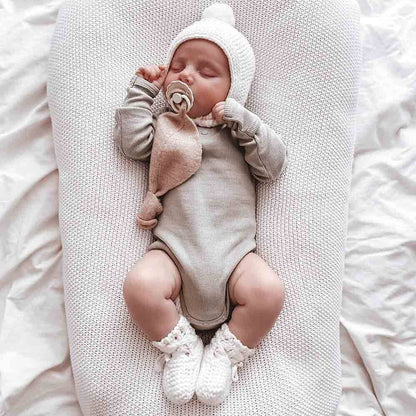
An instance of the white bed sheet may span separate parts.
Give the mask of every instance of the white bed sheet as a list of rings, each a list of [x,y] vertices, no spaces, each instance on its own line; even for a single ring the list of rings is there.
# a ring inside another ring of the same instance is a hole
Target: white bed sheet
[[[342,315],[340,322],[340,337],[343,372],[343,394],[336,416],[404,416],[416,414],[416,218],[416,46],[413,40],[416,36],[416,1],[358,0],[362,15],[363,63],[357,120],[357,133],[349,212]],[[61,274],[62,254],[58,214],[58,177],[46,91],[46,70],[50,41],[61,0],[0,1],[0,114],[0,415],[39,416],[55,415],[81,416],[72,376],[67,336]]]
[[[354,164],[349,209],[343,301],[340,325],[343,378],[343,395],[336,416],[411,416],[416,414],[416,41],[416,2],[412,0],[380,1],[360,0],[363,47],[363,64],[359,97]]]
[[[81,412],[76,398],[70,363],[63,299],[63,287],[61,275],[62,254],[58,218],[58,174],[53,144],[50,117],[46,94],[46,71],[51,38],[61,0],[12,1],[0,0],[0,225],[0,392],[1,396],[0,415],[43,416],[49,415],[80,416]]]

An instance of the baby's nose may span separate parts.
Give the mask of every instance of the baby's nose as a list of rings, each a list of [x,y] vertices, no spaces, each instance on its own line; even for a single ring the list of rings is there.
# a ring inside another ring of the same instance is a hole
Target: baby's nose
[[[179,79],[184,82],[188,84],[190,84],[192,82],[192,78],[189,73],[188,71],[182,71],[179,75]]]

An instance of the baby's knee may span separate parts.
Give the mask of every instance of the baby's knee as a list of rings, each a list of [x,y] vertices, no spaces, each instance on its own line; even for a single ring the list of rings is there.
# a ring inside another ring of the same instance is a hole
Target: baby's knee
[[[280,278],[275,273],[274,275],[262,278],[259,278],[252,282],[251,289],[251,296],[252,300],[257,306],[260,309],[270,312],[280,313],[284,302],[285,294],[285,290],[284,285]]]
[[[181,283],[180,276],[172,272],[171,264],[166,264],[165,257],[160,258],[157,253],[153,256],[150,262],[150,255],[143,261],[139,261],[127,274],[123,286],[123,294],[125,299],[131,299],[137,302],[150,305],[155,302],[159,302],[165,299],[174,299],[178,294],[181,287]]]
[[[134,300],[135,302],[148,303],[158,300],[162,297],[163,288],[158,283],[157,277],[149,270],[136,268],[128,272],[123,284],[123,295],[125,300]]]

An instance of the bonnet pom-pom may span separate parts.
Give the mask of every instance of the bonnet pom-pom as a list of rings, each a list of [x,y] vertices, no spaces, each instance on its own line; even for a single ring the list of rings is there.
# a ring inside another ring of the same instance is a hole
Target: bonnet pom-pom
[[[228,4],[220,3],[214,3],[206,8],[202,13],[201,20],[207,18],[213,18],[218,19],[227,23],[231,25],[231,26],[235,26],[235,21],[234,14],[232,8]]]

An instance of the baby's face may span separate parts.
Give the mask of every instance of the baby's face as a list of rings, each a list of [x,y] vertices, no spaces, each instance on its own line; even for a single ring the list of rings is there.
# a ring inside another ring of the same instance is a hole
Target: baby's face
[[[194,104],[188,115],[193,118],[209,114],[216,103],[220,101],[225,101],[231,84],[231,79],[227,57],[221,48],[214,43],[204,39],[192,39],[184,42],[177,48],[172,58],[168,72],[162,87],[164,92],[172,81],[179,80],[186,83],[192,90],[194,97]]]

